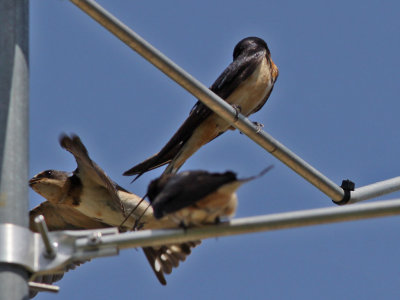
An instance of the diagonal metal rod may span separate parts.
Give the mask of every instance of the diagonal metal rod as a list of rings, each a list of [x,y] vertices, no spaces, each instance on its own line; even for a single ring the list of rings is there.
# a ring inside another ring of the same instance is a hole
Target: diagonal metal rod
[[[122,41],[142,56],[172,79],[205,104],[222,118],[229,122],[254,141],[288,166],[297,173],[307,180],[333,200],[338,201],[342,200],[344,193],[341,187],[340,187],[277,141],[271,136],[263,131],[259,131],[259,128],[241,114],[238,120],[235,120],[236,112],[230,105],[215,94],[155,48],[111,14],[94,1],[88,0],[71,0],[71,1]]]
[[[233,235],[258,232],[292,228],[349,221],[398,215],[400,214],[400,199],[380,201],[369,203],[338,207],[333,207],[282,213],[236,219],[216,225],[212,225],[194,228],[190,228],[186,230],[180,229],[149,230],[112,235],[106,236],[101,239],[97,245],[99,247],[116,247],[121,248],[144,247],[183,242],[194,240]],[[83,250],[92,246],[89,239],[85,238],[81,238],[76,241],[75,245],[78,249]]]

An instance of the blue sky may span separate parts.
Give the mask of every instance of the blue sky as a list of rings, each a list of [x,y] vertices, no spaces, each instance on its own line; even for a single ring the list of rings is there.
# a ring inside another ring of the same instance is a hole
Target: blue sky
[[[264,123],[266,131],[338,184],[349,177],[358,187],[399,175],[399,102],[400,4],[394,1],[150,1],[113,0],[98,2],[208,87],[232,60],[232,51],[237,42],[246,36],[259,36],[267,42],[280,73],[272,95],[263,109],[249,119]],[[58,137],[62,132],[79,134],[93,158],[118,184],[142,196],[150,180],[158,176],[162,170],[151,171],[132,185],[122,172],[158,151],[187,116],[196,99],[67,1],[31,0],[30,29],[30,176],[48,168],[71,171],[76,167],[72,156],[58,146]],[[69,273],[59,283],[62,291],[57,295],[42,293],[37,299],[223,299],[400,299],[399,217],[386,218],[206,240],[168,279],[167,287],[160,286],[140,250],[122,250],[119,256],[97,259]],[[335,206],[328,198],[246,137],[236,131],[226,133],[199,151],[184,165],[183,169],[233,170],[243,177],[255,174],[271,163],[276,167],[265,176],[247,184],[238,191],[239,203],[237,217],[243,217],[305,209]],[[30,202],[32,208],[44,199],[31,191]],[[394,194],[381,197],[387,199],[399,196]]]

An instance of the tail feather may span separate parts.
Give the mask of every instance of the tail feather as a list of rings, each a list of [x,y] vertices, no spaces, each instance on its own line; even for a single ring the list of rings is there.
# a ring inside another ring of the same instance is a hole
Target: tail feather
[[[146,257],[152,269],[159,281],[163,285],[167,284],[164,274],[170,274],[174,268],[178,267],[180,262],[185,261],[187,256],[191,254],[191,249],[195,247],[201,243],[201,241],[193,241],[185,243],[169,245],[165,246],[155,247],[144,247],[143,250]]]
[[[128,176],[137,175],[135,179],[132,181],[134,181],[146,172],[157,168],[169,163],[172,159],[174,155],[170,155],[171,157],[166,156],[162,157],[160,157],[160,153],[154,155],[142,162],[136,165],[123,173],[124,176]]]
[[[152,156],[123,173],[124,176],[128,176],[137,175],[132,182],[133,182],[145,173],[149,171],[170,163],[173,159],[179,152],[182,147],[182,144],[178,144],[178,145],[170,149],[167,153],[164,148],[158,153]]]
[[[143,248],[144,253],[157,278],[162,285],[166,285],[167,283],[165,278],[163,272],[156,268],[155,263],[155,261],[157,256],[156,252],[157,253],[155,249],[150,247],[145,247],[147,248]]]
[[[183,146],[190,138],[196,129],[212,112],[211,110],[200,102],[199,101],[191,112],[189,116],[179,128],[176,132],[167,143],[160,151],[160,152],[135,166],[123,173],[124,176],[139,175],[132,181],[134,181],[146,172],[154,169],[169,163],[176,156]]]
[[[254,180],[255,179],[259,178],[263,176],[267,173],[272,169],[273,169],[274,165],[270,165],[264,169],[258,174],[247,178],[239,179],[239,181],[243,183]]]

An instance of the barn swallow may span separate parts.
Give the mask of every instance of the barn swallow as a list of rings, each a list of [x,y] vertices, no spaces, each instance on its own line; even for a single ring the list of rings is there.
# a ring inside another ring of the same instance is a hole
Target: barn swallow
[[[261,176],[271,169],[272,165],[264,170],[258,175],[243,179],[238,179],[235,173],[228,171],[224,173],[212,173],[205,171],[187,171],[176,174],[171,174],[163,175],[149,183],[147,194],[150,202],[153,208],[155,218],[159,219],[167,217],[181,226],[185,228],[191,226],[196,226],[214,223],[218,223],[221,218],[231,217],[235,214],[237,206],[237,201],[236,190],[244,183]]]
[[[209,89],[236,108],[246,117],[261,109],[269,97],[279,73],[277,67],[272,60],[269,49],[265,41],[257,37],[249,37],[240,41],[235,47],[233,53],[233,61],[216,80]],[[236,129],[226,121],[221,118],[199,100],[190,112],[189,116],[174,135],[158,153],[126,171],[123,176],[137,175],[134,180],[146,172],[169,163],[163,174],[176,173],[186,160],[202,146],[206,144],[229,129]]]
[[[60,138],[60,145],[75,157],[78,167],[72,174],[63,171],[47,170],[35,175],[29,182],[30,187],[36,192],[48,200],[32,211],[30,215],[36,215],[38,211],[44,212],[50,230],[81,229],[88,229],[118,226],[126,219],[125,211],[135,209],[133,214],[128,218],[120,229],[124,231],[133,228],[140,216],[142,224],[141,229],[177,228],[176,224],[167,218],[158,220],[154,218],[152,209],[147,201],[141,201],[140,197],[124,189],[112,181],[100,167],[90,159],[88,152],[78,136],[74,135],[70,137],[63,134]],[[163,273],[170,274],[173,268],[178,266],[180,261],[184,261],[191,252],[192,248],[198,245],[200,240],[186,243],[143,248],[144,253],[157,277],[162,284],[167,284]]]

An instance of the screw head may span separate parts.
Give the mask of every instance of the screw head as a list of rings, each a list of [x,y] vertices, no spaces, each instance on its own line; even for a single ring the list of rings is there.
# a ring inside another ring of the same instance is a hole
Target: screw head
[[[93,232],[89,238],[88,243],[91,245],[97,245],[101,243],[102,233],[100,232],[95,232],[94,234]]]

